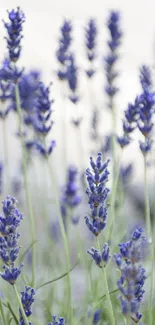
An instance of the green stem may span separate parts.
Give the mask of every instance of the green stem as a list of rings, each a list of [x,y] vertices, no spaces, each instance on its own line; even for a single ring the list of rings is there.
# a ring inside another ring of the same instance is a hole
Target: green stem
[[[36,241],[35,240],[35,222],[33,212],[31,199],[28,186],[27,168],[26,159],[26,154],[24,140],[22,129],[22,116],[20,102],[20,98],[18,85],[16,83],[15,90],[16,104],[17,108],[19,123],[19,130],[21,142],[22,152],[23,173],[24,179],[24,185],[26,198],[26,202],[29,216],[30,218],[31,234],[32,242]],[[33,245],[32,248],[32,287],[34,287],[35,281],[35,245]]]
[[[2,302],[0,297],[0,310],[2,317],[4,325],[8,325],[7,324],[4,312]]]
[[[2,122],[3,134],[3,146],[4,156],[5,170],[6,180],[6,184],[7,192],[9,191],[10,177],[9,173],[8,154],[8,143],[7,139],[6,126],[6,121],[5,118]]]
[[[85,153],[84,138],[82,132],[82,121],[80,121],[78,126],[75,126],[77,133],[76,131],[77,143],[78,148],[77,152],[78,154],[77,159],[78,161],[78,157],[80,159],[79,164],[82,168],[82,173],[85,167]],[[76,115],[77,120],[80,119],[79,109],[79,105],[77,102],[76,107]]]
[[[13,286],[18,302],[22,315],[23,318],[26,325],[29,325],[29,322],[27,317],[26,316],[22,303],[18,292],[15,283]]]
[[[62,100],[63,108],[62,106],[63,116],[63,125],[62,132],[63,130],[62,135],[62,145],[63,151],[62,149],[63,155],[63,159],[64,171],[64,175],[66,174],[67,164],[67,160],[68,162],[67,158],[68,154],[67,156],[67,131],[66,133],[67,129],[66,127],[67,121],[66,117],[67,113],[66,100],[65,90],[65,86],[64,82],[66,81],[62,81],[63,84],[62,89],[62,98],[63,102]]]
[[[148,186],[147,170],[147,166],[146,155],[144,155],[144,188],[145,206],[145,215],[147,235],[150,243],[151,245],[151,277],[150,290],[149,309],[149,325],[153,325],[153,304],[154,286],[154,246],[153,242],[151,226],[150,211],[149,195]]]
[[[110,224],[108,233],[106,241],[107,239],[107,241],[112,237],[112,233],[115,225],[116,213],[115,205],[116,201],[117,190],[119,178],[120,172],[120,168],[121,164],[122,156],[123,151],[122,151],[117,164],[117,171],[116,176],[113,180],[112,189],[110,205]]]
[[[73,315],[72,302],[71,289],[70,272],[70,257],[69,244],[67,236],[65,230],[62,218],[59,200],[59,197],[57,191],[57,187],[55,179],[55,175],[53,171],[53,169],[50,164],[49,157],[47,157],[47,162],[50,176],[51,180],[52,189],[53,189],[55,203],[56,207],[57,215],[59,223],[62,236],[64,244],[64,246],[66,254],[67,269],[68,273],[67,277],[68,285],[69,303],[69,324],[72,325],[73,319]]]
[[[150,239],[152,242],[151,227],[150,210],[149,198],[148,187],[147,172],[147,168],[146,155],[144,155],[144,190],[145,206],[145,213],[146,227],[148,239]]]
[[[126,317],[124,317],[124,325],[128,325],[128,321]]]
[[[115,148],[116,142],[116,120],[115,109],[113,101],[113,98],[111,98],[110,107],[111,105],[112,113],[112,170],[113,182],[115,178],[114,176],[115,176],[116,160]]]
[[[107,277],[106,272],[106,268],[105,266],[102,270],[101,268],[101,272],[103,270],[102,274],[103,278],[103,280],[105,288],[107,301],[109,305],[109,314],[111,321],[111,325],[115,325],[115,320],[112,304],[109,291]],[[97,236],[97,243],[98,249],[101,255],[101,251],[99,239]]]

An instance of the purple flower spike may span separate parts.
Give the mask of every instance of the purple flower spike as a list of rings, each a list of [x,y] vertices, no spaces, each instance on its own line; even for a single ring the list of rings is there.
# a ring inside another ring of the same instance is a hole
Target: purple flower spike
[[[107,207],[105,203],[110,189],[106,188],[106,183],[108,179],[109,172],[107,168],[108,164],[109,164],[109,160],[107,160],[104,164],[102,161],[102,154],[100,153],[99,152],[95,163],[92,157],[90,159],[90,163],[92,170],[92,171],[88,168],[86,171],[86,176],[88,184],[89,187],[87,188],[86,193],[88,196],[88,201],[90,208],[91,211],[90,218],[86,216],[85,219],[86,224],[89,230],[96,236],[98,236],[100,232],[104,229],[106,225],[107,215]]]
[[[6,38],[8,50],[9,50],[9,55],[10,61],[15,62],[19,59],[21,51],[21,40],[23,37],[22,33],[21,35],[22,29],[22,25],[25,20],[25,16],[20,7],[16,7],[18,8],[15,11],[14,9],[9,12],[8,10],[8,14],[9,21],[8,23],[4,22],[4,25],[7,31],[8,35]]]

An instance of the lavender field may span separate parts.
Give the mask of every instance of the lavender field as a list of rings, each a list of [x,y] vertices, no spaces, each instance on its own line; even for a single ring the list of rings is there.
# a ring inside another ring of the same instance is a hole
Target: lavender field
[[[35,12],[36,3],[24,3],[6,8],[7,0],[1,11],[0,98],[0,198],[1,205],[0,226],[0,325],[134,325],[155,325],[155,299],[154,295],[155,257],[155,205],[154,200],[155,186],[154,129],[155,113],[154,50],[154,22],[150,3],[139,12],[136,3],[134,13],[121,5],[116,9],[106,3],[102,16],[98,6],[91,4],[87,14],[85,5],[82,12],[76,2],[74,7],[56,4],[51,16],[48,10],[49,2],[43,12],[40,1]],[[144,9],[150,16],[150,22],[143,20]]]

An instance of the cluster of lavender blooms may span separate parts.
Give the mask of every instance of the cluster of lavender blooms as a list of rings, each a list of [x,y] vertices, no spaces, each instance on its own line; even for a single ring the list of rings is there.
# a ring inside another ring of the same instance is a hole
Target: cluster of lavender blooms
[[[102,154],[99,152],[95,163],[91,156],[90,160],[90,164],[93,172],[89,169],[86,170],[86,175],[89,188],[87,188],[86,193],[89,199],[88,202],[90,206],[91,211],[91,215],[92,221],[86,215],[85,220],[88,229],[97,237],[104,228],[105,228],[107,219],[107,206],[105,205],[105,201],[107,198],[109,190],[106,186],[106,183],[108,179],[109,172],[107,168],[109,161],[108,159],[104,164],[102,161]],[[93,247],[86,252],[91,255],[97,265],[102,268],[103,266],[105,267],[110,258],[110,249],[107,243],[105,243],[101,252],[97,249]]]
[[[72,26],[70,21],[65,19],[61,28],[61,35],[59,41],[59,47],[56,53],[56,56],[58,61],[60,65],[60,69],[57,71],[57,75],[60,80],[65,80],[67,76],[67,63],[70,53],[69,49],[71,44],[72,38],[71,39]]]
[[[107,215],[107,207],[106,202],[105,204],[109,191],[109,190],[106,186],[108,179],[109,172],[107,168],[108,164],[109,164],[109,160],[108,160],[104,163],[102,163],[102,154],[100,153],[99,152],[95,163],[92,157],[90,159],[90,163],[92,170],[92,171],[88,168],[86,171],[86,176],[89,187],[87,188],[86,193],[88,196],[88,201],[90,208],[90,218],[86,216],[85,219],[86,224],[89,230],[96,236],[98,236],[103,229],[104,229],[106,225]]]
[[[31,310],[33,302],[35,301],[34,297],[36,293],[34,289],[29,286],[25,286],[25,291],[21,292],[21,301],[24,311],[25,314],[28,319],[32,314],[32,310]],[[48,325],[65,325],[65,321],[63,317],[59,317],[59,321],[57,321],[57,316],[54,315],[53,318],[53,322],[48,323]],[[24,321],[22,313],[20,307],[19,309],[19,313],[20,317],[19,321],[19,325],[25,325],[25,321]],[[33,324],[30,322],[29,322],[29,325]]]
[[[52,127],[53,123],[53,121],[51,121],[52,107],[51,109],[52,104],[54,101],[49,99],[50,93],[49,87],[47,87],[42,83],[40,83],[40,88],[39,86],[40,93],[37,100],[36,107],[36,115],[34,120],[33,121],[33,125],[37,135],[37,139],[35,145],[38,150],[42,156],[46,157],[51,154],[56,144],[54,140],[50,141],[50,143],[47,147],[46,141],[46,137],[49,133]]]
[[[71,94],[70,93],[69,98],[73,104],[77,104],[79,100],[79,97],[77,93],[78,87],[78,69],[75,60],[75,55],[71,53],[68,59],[68,63],[66,77]]]
[[[143,135],[144,137],[144,141],[140,141],[140,148],[142,152],[144,155],[151,151],[152,144],[151,135],[153,127],[153,116],[155,108],[155,93],[153,90],[152,80],[151,76],[151,72],[149,68],[147,66],[143,65],[141,68],[140,73],[140,80],[143,91],[141,95],[139,97],[139,117],[137,125],[139,130]]]
[[[60,201],[62,217],[66,229],[66,219],[69,214],[71,218],[71,219],[74,224],[77,224],[79,220],[79,216],[77,215],[76,214],[76,210],[79,205],[81,202],[82,197],[78,194],[79,190],[78,183],[77,185],[77,180],[78,172],[76,167],[71,165],[72,166],[69,166],[67,173],[67,178],[65,186],[62,189],[62,196]]]
[[[133,104],[129,103],[126,111],[125,112],[125,118],[123,121],[123,132],[124,132],[123,136],[118,136],[117,139],[118,142],[122,148],[123,148],[128,145],[131,141],[131,136],[130,138],[131,133],[135,130],[137,126],[138,116],[138,98],[137,96]]]
[[[145,156],[151,149],[152,145],[151,134],[153,126],[153,117],[155,106],[155,94],[152,88],[152,81],[150,69],[147,66],[143,65],[140,70],[140,80],[143,91],[141,95],[137,96],[133,104],[129,104],[127,109],[125,112],[125,118],[123,121],[123,132],[124,132],[123,136],[117,137],[118,142],[122,148],[128,145],[131,141],[131,136],[130,136],[137,127],[144,137],[145,141],[140,141],[140,149]]]
[[[37,71],[30,71],[30,73],[23,73],[23,70],[19,72],[16,66],[12,67],[11,62],[5,60],[3,67],[3,69],[1,69],[0,78],[9,81],[11,72],[13,75],[14,83],[18,81],[18,86],[20,98],[20,104],[22,111],[23,121],[26,126],[31,125],[34,134],[31,140],[27,139],[27,133],[23,131],[23,136],[25,140],[25,145],[27,149],[35,148],[39,151],[42,156],[47,157],[52,151],[55,146],[55,142],[53,139],[48,146],[46,143],[46,137],[50,131],[54,121],[51,121],[51,115],[52,111],[51,106],[54,101],[49,99],[50,93],[49,87],[47,87],[42,83],[40,81],[40,73]],[[7,42],[9,50],[9,57],[10,61],[15,62],[19,59],[21,51],[21,46],[20,44],[22,37],[21,33],[22,29],[22,25],[25,20],[25,16],[23,12],[18,7],[17,10],[12,10],[9,14],[10,23],[4,23],[8,33]],[[16,103],[16,98],[14,88],[11,95],[11,109],[17,110]]]
[[[31,316],[32,312],[31,309],[31,305],[33,304],[34,300],[35,290],[29,286],[25,286],[25,291],[21,292],[21,301],[25,314],[27,318]],[[20,316],[19,325],[25,325],[25,321],[24,321],[22,313],[20,308],[19,307],[19,312]],[[31,325],[31,322],[28,323]]]
[[[65,325],[65,321],[63,317],[59,317],[59,319],[57,322],[57,316],[53,315],[53,322],[48,323],[48,325]]]
[[[145,270],[141,265],[141,263],[146,253],[147,245],[147,241],[145,237],[141,228],[137,228],[133,233],[130,241],[123,243],[119,244],[120,249],[120,253],[114,255],[115,260],[118,267],[121,273],[121,276],[117,283],[119,289],[121,293],[120,300],[122,312],[125,316],[130,315],[131,319],[137,323],[141,319],[142,315],[139,311],[143,296],[144,292],[145,292],[143,288],[146,277]]]
[[[115,65],[117,61],[119,56],[118,53],[118,49],[120,45],[121,42],[122,32],[119,25],[120,21],[120,13],[116,11],[111,11],[108,18],[107,23],[107,25],[110,35],[108,42],[109,53],[107,55],[104,59],[105,63],[105,68],[107,84],[105,88],[105,90],[109,97],[109,101],[108,105],[112,110],[113,104],[113,99],[117,92],[118,92],[118,88],[115,85],[115,80],[119,73],[115,71]]]
[[[6,37],[7,45],[9,51],[9,55],[10,61],[15,62],[19,59],[21,51],[21,40],[23,36],[21,35],[22,29],[22,25],[25,20],[25,16],[24,14],[18,6],[17,9],[17,10],[8,11],[8,17],[10,21],[9,23],[4,22],[4,25],[7,31],[8,35],[8,37]]]
[[[95,73],[95,70],[93,64],[96,57],[96,47],[97,31],[97,27],[96,22],[94,19],[90,19],[85,29],[85,45],[87,58],[89,62],[90,68],[86,70],[86,75],[87,73],[88,78],[92,78]]]
[[[8,101],[10,104],[10,101],[12,97],[13,90],[13,86],[12,81],[5,76],[5,60],[4,62],[0,68],[0,101],[1,105],[0,110],[0,119],[4,120],[6,119],[8,115],[11,110],[11,105],[8,105]],[[6,105],[7,103],[7,107]]]
[[[103,248],[101,252],[101,253],[96,249],[93,247],[86,252],[91,255],[95,262],[97,266],[101,267],[99,268],[105,267],[109,260],[111,256],[110,253],[110,249],[107,243],[106,242],[103,246]]]
[[[20,224],[20,222],[23,218],[22,214],[20,213],[16,207],[17,202],[16,199],[10,196],[6,196],[8,197],[2,202],[4,216],[0,214],[0,257],[4,264],[3,268],[5,272],[0,272],[1,277],[6,281],[13,285],[16,281],[20,274],[23,266],[22,262],[19,267],[15,267],[15,262],[18,257],[19,252],[19,248],[18,243],[20,235],[17,231],[17,229]]]

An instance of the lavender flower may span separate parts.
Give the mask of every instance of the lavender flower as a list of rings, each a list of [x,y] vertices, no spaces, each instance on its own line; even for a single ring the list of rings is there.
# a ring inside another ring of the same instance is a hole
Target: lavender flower
[[[35,70],[31,70],[27,73],[23,73],[22,77],[20,79],[18,84],[20,97],[20,102],[21,108],[24,112],[25,113],[24,120],[25,124],[29,125],[30,124],[32,123],[33,116],[37,102],[38,96],[40,93],[40,72]],[[17,111],[15,97],[12,99],[14,100],[13,105],[13,109]]]
[[[143,154],[145,155],[149,152],[150,152],[152,145],[151,136],[153,125],[153,117],[155,106],[155,94],[152,89],[152,86],[151,73],[148,67],[143,65],[140,71],[140,80],[143,91],[143,92],[139,97],[139,118],[137,124],[139,131],[143,134],[144,138],[144,142],[140,141],[140,148]]]
[[[93,63],[96,57],[96,53],[95,52],[96,48],[96,44],[97,30],[96,22],[94,19],[90,19],[88,22],[87,26],[85,29],[85,42],[87,58],[90,64],[90,68],[86,70],[86,73],[89,78],[90,78],[94,75],[95,71],[93,67]]]
[[[29,286],[25,286],[25,291],[21,292],[21,300],[26,317],[28,317],[32,314],[31,307],[34,301],[35,290]],[[19,308],[20,318],[19,325],[25,325],[25,323],[20,309]],[[31,323],[32,322],[28,323],[31,324]]]
[[[141,228],[137,228],[133,233],[130,241],[120,244],[120,253],[114,255],[116,263],[121,272],[121,276],[117,283],[118,287],[121,292],[120,300],[122,312],[125,315],[130,314],[131,319],[138,323],[142,316],[142,315],[139,311],[144,292],[143,287],[146,277],[145,273],[145,269],[141,266],[141,262],[146,254],[147,242],[146,238],[143,235],[143,231]]]
[[[57,322],[57,316],[54,315],[53,318],[53,322],[47,324],[50,325],[65,325],[65,321],[63,317],[59,317],[59,319]]]
[[[93,318],[92,324],[95,325],[96,325],[100,322],[101,318],[101,309],[96,309],[94,313],[93,312],[93,316],[92,313],[92,311],[89,307],[88,313],[88,317],[91,317],[92,316]]]
[[[102,310],[98,309],[94,312],[93,319],[93,325],[97,325],[101,319],[101,311]]]
[[[112,109],[112,105],[113,99],[117,92],[118,92],[118,88],[115,85],[115,80],[119,73],[115,71],[115,65],[118,59],[118,49],[120,45],[121,41],[122,33],[119,26],[120,20],[120,13],[116,11],[111,11],[108,18],[107,22],[107,26],[110,34],[110,37],[108,43],[109,52],[105,58],[104,59],[105,63],[105,67],[107,83],[105,90],[109,97],[109,103],[108,107]]]
[[[61,203],[61,210],[64,223],[65,225],[68,212],[70,215],[71,213],[71,219],[74,224],[75,224],[78,222],[79,218],[75,215],[76,209],[79,205],[81,202],[81,197],[78,193],[79,188],[77,184],[77,178],[78,172],[75,166],[69,166],[67,173],[67,179],[66,184],[62,190],[62,195],[60,205]]]
[[[15,85],[21,77],[24,70],[23,68],[21,69],[20,69],[13,63],[9,60],[7,59],[6,58],[3,62],[2,68],[0,70],[0,80],[2,80],[8,82],[13,82]]]
[[[51,119],[52,110],[51,105],[52,105],[54,101],[49,98],[50,94],[50,90],[48,86],[47,88],[43,83],[40,83],[39,90],[40,92],[37,100],[36,107],[36,115],[34,119],[33,117],[33,125],[37,135],[37,139],[35,143],[36,147],[36,148],[40,153],[42,156],[46,157],[51,154],[52,151],[55,146],[55,142],[53,139],[50,143],[48,147],[47,148],[45,144],[46,140],[46,137],[52,128],[53,122]]]
[[[5,265],[3,266],[4,272],[0,272],[0,274],[4,280],[8,281],[9,283],[13,285],[19,276],[21,272],[22,264],[18,267],[14,266],[16,260],[19,254],[18,240],[19,240],[20,235],[17,231],[17,228],[20,224],[20,222],[23,218],[22,214],[20,213],[16,207],[16,203],[17,203],[16,199],[10,196],[6,196],[8,197],[3,201],[2,202],[3,206],[3,210],[4,216],[0,214],[0,257],[4,263]]]
[[[102,154],[100,153],[99,152],[95,163],[91,156],[90,160],[90,164],[92,168],[92,172],[89,168],[86,170],[86,174],[87,180],[89,186],[86,191],[86,193],[88,196],[88,202],[90,206],[90,214],[91,220],[90,218],[86,216],[85,219],[86,224],[89,230],[96,236],[98,236],[100,232],[104,229],[106,225],[107,215],[107,206],[105,205],[105,201],[108,195],[109,190],[110,189],[106,188],[106,183],[108,179],[109,172],[107,169],[107,165],[108,167],[109,160],[108,160],[104,163],[102,163]]]
[[[139,118],[139,100],[137,96],[133,104],[129,103],[127,109],[124,114],[125,115],[123,121],[123,136],[118,136],[117,139],[118,142],[122,148],[123,148],[128,145],[131,141],[131,133],[135,130],[137,126],[137,122]]]
[[[22,25],[25,20],[25,16],[20,7],[16,7],[18,8],[15,11],[14,9],[9,12],[8,10],[8,14],[9,21],[8,23],[4,22],[4,25],[7,31],[8,35],[6,38],[8,50],[9,50],[9,55],[10,61],[16,62],[19,59],[21,51],[21,40],[23,36],[21,33],[22,31]]]
[[[72,26],[70,21],[68,20],[64,20],[63,24],[60,30],[61,31],[61,35],[59,41],[59,47],[56,53],[56,56],[58,61],[60,65],[60,69],[57,72],[58,78],[61,80],[67,79],[66,78],[67,62],[69,54],[69,49],[71,42],[72,38],[71,37]]]
[[[78,69],[75,62],[75,58],[73,54],[71,54],[68,59],[68,65],[66,74],[66,78],[68,82],[69,87],[71,91],[71,95],[69,97],[72,103],[76,104],[79,100],[79,96],[77,95],[78,79]]]
[[[128,166],[121,166],[120,173],[120,177],[122,181],[123,185],[126,185],[128,182],[130,178],[133,171],[133,165],[131,164],[126,165]]]
[[[98,250],[93,247],[86,252],[91,255],[94,260],[96,264],[97,265],[102,268],[104,266],[105,267],[109,260],[111,256],[110,253],[110,249],[107,243],[106,242],[103,246],[103,248],[101,254],[100,254]],[[103,265],[102,264],[103,261]]]

